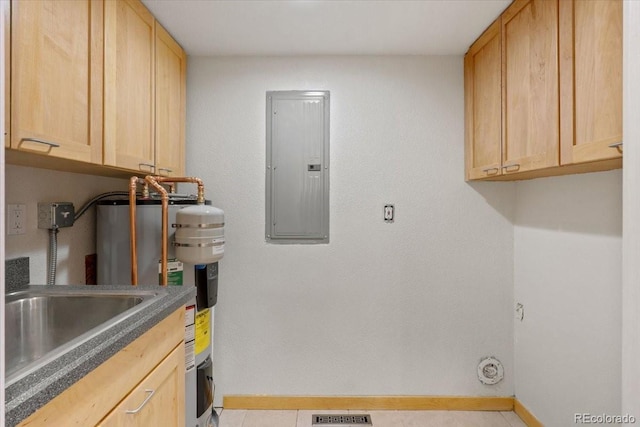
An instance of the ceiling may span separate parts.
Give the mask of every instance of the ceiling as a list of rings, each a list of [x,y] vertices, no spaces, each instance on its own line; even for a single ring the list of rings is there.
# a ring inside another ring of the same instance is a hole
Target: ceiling
[[[507,6],[512,0],[287,0],[141,0],[190,56],[254,55],[461,55],[480,34]]]

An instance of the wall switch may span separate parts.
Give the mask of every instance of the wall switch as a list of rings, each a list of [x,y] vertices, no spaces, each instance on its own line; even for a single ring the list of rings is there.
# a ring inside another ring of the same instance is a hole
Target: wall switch
[[[384,206],[384,221],[388,223],[393,223],[394,221],[394,205],[390,204],[388,204]]]
[[[6,218],[7,216],[7,235],[17,235],[26,233],[26,204],[8,204],[7,207]]]

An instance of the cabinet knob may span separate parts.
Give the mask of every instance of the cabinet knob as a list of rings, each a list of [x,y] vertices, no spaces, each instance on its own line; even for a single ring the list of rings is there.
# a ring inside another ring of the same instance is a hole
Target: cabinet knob
[[[158,170],[162,176],[162,171],[165,171],[167,175],[172,173],[173,171],[172,169],[168,168],[158,168]]]

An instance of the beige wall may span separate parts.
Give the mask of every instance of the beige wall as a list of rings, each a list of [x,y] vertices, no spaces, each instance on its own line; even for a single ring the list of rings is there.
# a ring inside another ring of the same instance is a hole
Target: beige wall
[[[213,204],[225,210],[226,252],[220,264],[219,304],[216,308],[214,355],[218,399],[226,394],[379,395],[512,395],[513,309],[513,183],[464,183],[463,92],[462,57],[334,57],[208,58],[190,57],[189,62],[187,121],[187,173],[203,178]],[[266,90],[327,90],[331,91],[330,144],[330,207],[330,245],[271,245],[265,243],[265,122]],[[476,367],[482,356],[495,355],[505,364],[505,381],[494,387],[482,385],[477,378]],[[395,203],[396,217],[394,224],[383,223],[383,205]]]
[[[517,184],[514,241],[514,271],[515,301],[524,305],[524,320],[515,322],[515,391],[517,398],[546,426],[566,426],[574,424],[574,413],[609,414],[617,415],[620,411],[621,389],[621,356],[622,170],[524,181]]]
[[[10,165],[6,165],[5,178],[6,185],[5,194],[5,204],[26,204],[26,234],[5,236],[5,260],[25,255],[30,257],[31,284],[45,284],[47,279],[47,256],[49,245],[49,230],[37,229],[37,202],[72,202],[77,210],[87,201],[96,195],[108,191],[119,190],[128,191],[127,181],[122,179],[109,178]],[[84,260],[86,255],[95,253],[95,210],[91,209],[79,219],[73,227],[60,229],[58,236],[57,284],[85,284],[85,265]]]

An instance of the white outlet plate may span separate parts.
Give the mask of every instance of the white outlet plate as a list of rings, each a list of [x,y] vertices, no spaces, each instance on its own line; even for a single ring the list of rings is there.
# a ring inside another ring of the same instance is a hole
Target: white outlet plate
[[[26,233],[26,204],[8,204],[6,213],[7,221],[7,227],[6,225],[8,235],[18,235]]]

